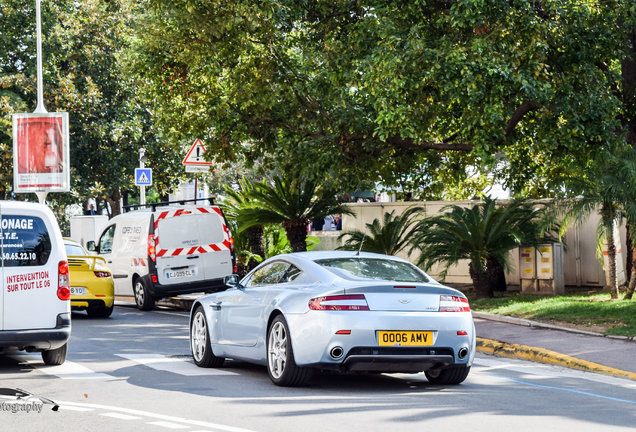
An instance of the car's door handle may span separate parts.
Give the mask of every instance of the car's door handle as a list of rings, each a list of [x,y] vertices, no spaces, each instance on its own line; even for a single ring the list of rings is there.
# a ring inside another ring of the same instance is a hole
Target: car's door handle
[[[199,255],[191,255],[186,258],[188,259],[198,259],[199,257]]]
[[[221,310],[221,306],[222,302],[218,301],[220,302],[215,303],[211,303],[210,306],[213,310]]]

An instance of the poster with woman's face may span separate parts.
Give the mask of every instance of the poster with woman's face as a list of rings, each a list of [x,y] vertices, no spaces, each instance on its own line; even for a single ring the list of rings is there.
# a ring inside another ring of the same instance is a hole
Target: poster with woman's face
[[[44,114],[14,114],[13,119],[14,163],[14,188],[16,192],[47,191],[68,191],[70,185],[68,153],[68,113],[46,113]]]

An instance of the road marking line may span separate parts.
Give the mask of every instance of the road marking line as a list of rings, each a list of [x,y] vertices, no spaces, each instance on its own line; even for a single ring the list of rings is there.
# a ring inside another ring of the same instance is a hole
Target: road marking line
[[[60,410],[63,411],[74,411],[83,412],[94,411],[94,409],[92,408],[87,408],[71,406],[60,406]]]
[[[491,377],[506,381],[512,382],[529,386],[547,389],[567,392],[589,396],[612,401],[628,403],[629,404],[636,404],[636,400],[632,400],[613,397],[585,391],[573,389],[562,387],[539,384],[513,378],[498,376],[494,375],[490,375]]]
[[[107,374],[96,372],[78,363],[72,362],[67,360],[62,365],[54,366],[49,366],[43,365],[41,360],[39,360],[34,356],[24,355],[20,355],[15,357],[19,358],[20,362],[32,366],[36,366],[36,369],[48,375],[53,375],[63,379],[80,379],[84,380],[89,379],[97,379],[101,380],[110,379],[117,379],[117,378]]]
[[[189,429],[189,426],[163,421],[157,421],[155,422],[148,422],[148,424],[156,426],[158,426],[171,429]]]
[[[138,420],[142,418],[140,417],[112,412],[110,413],[102,413],[99,415],[103,416],[115,418],[125,420]]]
[[[163,355],[150,353],[144,354],[127,354],[118,353],[117,356],[142,364],[156,370],[168,372],[186,376],[199,376],[222,375],[230,376],[231,375],[238,375],[237,373],[215,368],[200,368],[190,361],[184,359],[171,357]]]
[[[238,427],[213,423],[204,421],[200,421],[154,413],[150,412],[127,408],[122,408],[114,406],[87,403],[83,403],[64,401],[57,402],[62,406],[66,406],[85,407],[104,410],[115,411],[132,415],[147,417],[151,419],[162,420],[170,422],[178,422],[188,425],[230,432],[254,432],[251,430]]]

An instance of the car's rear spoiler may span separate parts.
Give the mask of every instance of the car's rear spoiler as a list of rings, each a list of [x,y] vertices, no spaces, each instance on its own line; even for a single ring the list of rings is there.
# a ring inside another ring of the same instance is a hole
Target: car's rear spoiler
[[[94,270],[96,265],[96,261],[98,260],[106,264],[105,258],[98,256],[94,256],[72,255],[67,255],[69,266],[86,264],[89,268],[89,270]]]

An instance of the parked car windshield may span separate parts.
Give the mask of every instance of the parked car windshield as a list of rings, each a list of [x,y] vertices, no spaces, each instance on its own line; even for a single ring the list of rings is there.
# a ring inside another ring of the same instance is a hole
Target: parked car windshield
[[[400,261],[375,258],[359,258],[337,258],[316,260],[316,263],[326,268],[336,274],[342,277],[407,282],[429,282],[430,280],[425,274],[412,264]]]

